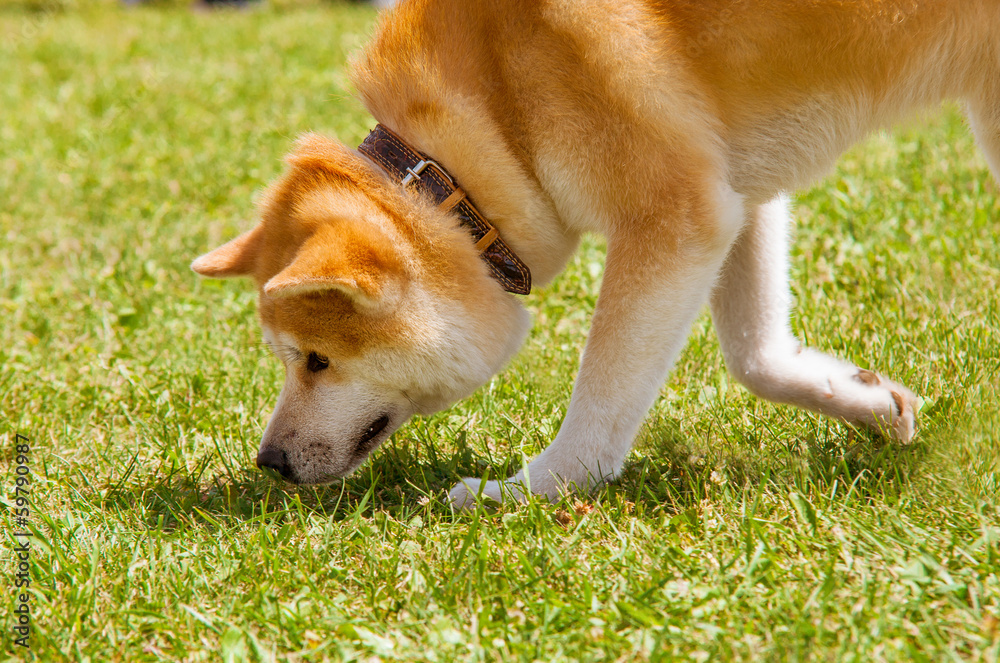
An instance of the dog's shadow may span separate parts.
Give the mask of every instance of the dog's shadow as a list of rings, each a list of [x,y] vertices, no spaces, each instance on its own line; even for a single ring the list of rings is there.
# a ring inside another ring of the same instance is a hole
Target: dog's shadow
[[[199,521],[226,528],[240,522],[280,522],[302,515],[319,515],[335,521],[382,512],[404,520],[427,509],[444,515],[452,511],[446,492],[463,476],[498,478],[517,471],[522,461],[520,454],[493,458],[467,444],[460,433],[457,451],[439,452],[436,447],[405,440],[388,444],[354,475],[328,486],[294,486],[254,468],[232,468],[208,477],[203,473],[179,473],[121,482],[100,492],[102,507],[131,512],[151,528],[176,529]],[[650,430],[643,447],[649,452],[631,460],[618,480],[570,502],[637,507],[647,513],[656,511],[683,512],[726,490],[751,494],[766,489],[803,492],[803,487],[821,488],[840,481],[857,495],[887,497],[907,485],[925,453],[924,444],[903,446],[887,443],[875,435],[828,435],[801,442],[795,452],[783,454],[781,459],[739,441],[723,449],[704,448],[674,430]]]
[[[617,481],[601,492],[644,506],[647,511],[665,508],[679,513],[700,504],[704,499],[715,500],[724,492],[751,500],[763,491],[810,494],[837,492],[864,499],[891,500],[913,483],[927,459],[928,444],[919,442],[903,445],[889,441],[877,432],[851,430],[831,423],[800,439],[787,440],[778,451],[771,445],[752,438],[730,440],[724,445],[708,445],[691,436],[682,436],[670,428],[650,431],[642,447],[650,452],[629,464]]]
[[[96,492],[93,498],[105,508],[131,512],[150,527],[170,529],[184,526],[199,520],[222,526],[238,521],[271,521],[295,514],[319,513],[335,521],[380,510],[405,518],[428,506],[445,511],[452,510],[446,498],[448,490],[464,476],[482,476],[486,467],[504,467],[514,463],[485,458],[464,443],[464,435],[460,435],[461,444],[456,452],[440,453],[433,445],[421,447],[411,439],[387,444],[360,469],[346,479],[323,486],[301,486],[288,483],[271,472],[224,463],[224,471],[211,473],[203,471],[156,473],[146,477],[127,477]]]

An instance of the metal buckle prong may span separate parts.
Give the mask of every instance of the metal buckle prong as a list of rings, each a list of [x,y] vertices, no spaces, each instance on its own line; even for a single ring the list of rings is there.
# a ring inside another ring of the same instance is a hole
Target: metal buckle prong
[[[432,160],[428,159],[419,161],[414,167],[405,169],[408,174],[402,179],[402,185],[405,187],[415,179],[421,179],[420,175],[427,167],[432,166],[454,185],[454,180],[448,174],[439,164]]]

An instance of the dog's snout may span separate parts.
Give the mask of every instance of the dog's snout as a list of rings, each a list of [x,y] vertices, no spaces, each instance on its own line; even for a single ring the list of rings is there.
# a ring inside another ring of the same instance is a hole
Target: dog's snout
[[[268,447],[261,450],[258,455],[256,461],[257,466],[262,469],[266,468],[276,471],[285,479],[290,479],[292,472],[291,468],[288,463],[287,453],[279,449]]]

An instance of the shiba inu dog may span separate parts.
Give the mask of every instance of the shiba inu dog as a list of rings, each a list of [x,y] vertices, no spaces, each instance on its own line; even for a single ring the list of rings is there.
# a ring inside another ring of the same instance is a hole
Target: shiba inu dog
[[[790,334],[786,255],[789,214],[784,193],[811,182],[854,142],[911,111],[950,98],[961,99],[994,175],[1000,175],[1000,0],[408,0],[384,17],[373,41],[353,63],[353,81],[379,126],[357,151],[317,135],[303,136],[288,159],[288,172],[265,194],[257,227],[193,262],[195,272],[212,277],[251,276],[258,285],[263,336],[286,366],[286,381],[262,440],[257,463],[301,484],[326,482],[348,474],[411,415],[435,412],[470,394],[504,366],[524,340],[530,322],[515,293],[547,283],[564,267],[585,231],[603,233],[608,247],[602,287],[568,412],[552,444],[526,467],[531,491],[546,496],[592,487],[616,476],[700,309],[708,302],[728,367],[735,378],[760,397],[803,407],[907,441],[914,435],[916,398],[908,389],[876,373],[804,347]],[[525,470],[504,482],[465,479],[450,492],[455,505],[465,507],[480,493],[497,500],[524,496]]]

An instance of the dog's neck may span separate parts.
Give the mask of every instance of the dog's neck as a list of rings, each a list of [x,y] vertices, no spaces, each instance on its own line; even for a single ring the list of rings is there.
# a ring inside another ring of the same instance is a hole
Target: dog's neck
[[[493,277],[509,292],[517,294],[528,294],[531,289],[531,271],[499,234],[498,230],[484,217],[444,167],[427,155],[421,153],[389,129],[379,124],[358,148],[360,152],[377,164],[404,187],[415,186],[431,195],[444,211],[455,214],[462,226],[469,230],[478,251],[487,264]]]

